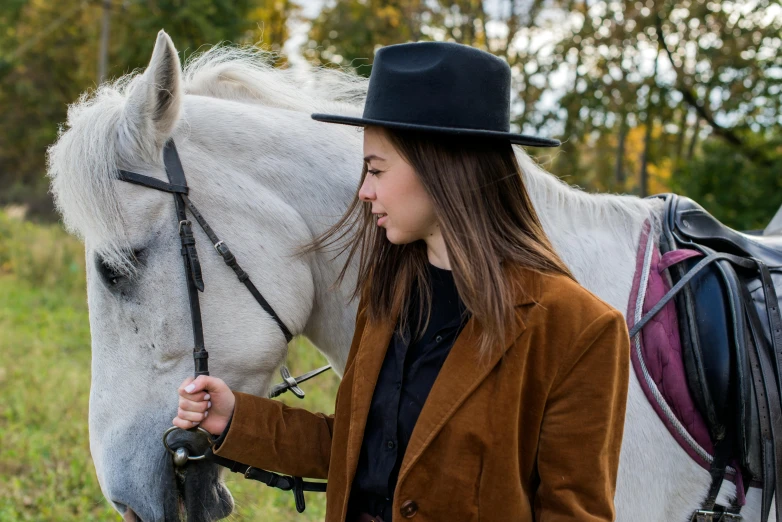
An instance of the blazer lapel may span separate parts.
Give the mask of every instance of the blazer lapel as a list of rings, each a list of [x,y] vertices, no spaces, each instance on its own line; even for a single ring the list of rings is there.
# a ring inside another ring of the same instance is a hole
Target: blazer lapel
[[[530,271],[522,270],[514,273],[516,304],[514,320],[507,332],[501,349],[496,351],[479,364],[478,349],[482,328],[471,318],[456,340],[441,369],[425,402],[415,426],[400,469],[398,484],[402,481],[403,477],[457,409],[488,375],[505,353],[526,328],[522,316],[522,306],[537,301],[539,280]]]

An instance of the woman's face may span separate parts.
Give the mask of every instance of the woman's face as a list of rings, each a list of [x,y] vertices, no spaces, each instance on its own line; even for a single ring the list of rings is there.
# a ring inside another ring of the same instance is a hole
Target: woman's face
[[[394,244],[405,244],[420,240],[426,240],[439,233],[439,229],[432,202],[413,169],[393,147],[386,137],[382,129],[377,127],[366,127],[364,131],[364,160],[367,164],[368,172],[359,191],[359,197],[362,201],[371,203],[372,213],[376,215],[376,223],[385,229],[387,239]]]

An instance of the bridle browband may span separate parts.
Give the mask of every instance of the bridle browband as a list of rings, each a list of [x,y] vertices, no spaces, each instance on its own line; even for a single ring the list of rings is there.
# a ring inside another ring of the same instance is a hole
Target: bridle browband
[[[182,165],[173,140],[167,140],[163,150],[163,160],[169,182],[125,170],[118,170],[118,180],[173,194],[174,198],[190,307],[194,343],[193,356],[196,376],[209,375],[208,362],[209,356],[204,343],[203,327],[198,292],[204,292],[204,283],[191,222],[186,218],[188,208],[226,264],[233,270],[240,282],[244,284],[264,311],[274,320],[285,337],[286,343],[291,341],[293,334],[251,281],[249,276],[240,266],[228,247],[215,233],[188,197],[189,190]],[[172,454],[174,464],[181,469],[188,461],[208,459],[242,474],[247,478],[261,481],[270,486],[293,491],[298,512],[302,512],[305,508],[303,491],[325,491],[326,484],[306,482],[299,477],[290,477],[255,468],[216,456],[211,450],[214,441],[209,433],[200,427],[190,430],[206,435],[210,446],[204,455],[191,456],[185,447],[174,449],[168,443],[168,434],[181,429],[175,426],[166,430],[163,435],[163,445]],[[297,385],[330,369],[330,364],[296,378],[292,377],[284,365],[280,370],[284,382],[272,388],[269,397],[274,397],[290,389],[298,398],[304,398],[304,393]]]

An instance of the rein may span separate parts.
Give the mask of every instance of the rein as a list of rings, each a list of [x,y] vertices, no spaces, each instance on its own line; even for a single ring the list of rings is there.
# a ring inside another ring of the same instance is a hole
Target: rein
[[[194,344],[193,357],[196,377],[209,374],[208,361],[209,356],[204,343],[203,326],[198,292],[204,292],[204,282],[191,221],[187,217],[188,209],[208,237],[217,252],[250,292],[261,307],[277,324],[288,343],[294,335],[251,281],[249,276],[239,265],[236,259],[224,241],[221,241],[188,197],[189,190],[180,159],[173,140],[168,140],[163,151],[164,164],[169,182],[165,182],[149,176],[118,169],[118,179],[126,182],[169,193],[174,196],[183,261],[187,284]],[[174,426],[163,432],[163,444],[167,451],[172,454],[174,466],[181,469],[191,460],[210,460],[235,472],[242,473],[246,478],[260,481],[270,486],[293,492],[298,513],[305,510],[303,491],[326,491],[326,482],[304,482],[301,477],[290,477],[251,467],[216,455],[211,451],[215,439],[200,426],[187,431],[200,434],[207,438],[209,447],[204,454],[192,456],[185,447],[173,448],[168,444],[168,435],[182,429]],[[284,365],[280,370],[283,381],[272,389],[269,398],[274,397],[289,390],[301,399],[305,394],[297,385],[330,369],[330,364],[296,378],[292,377]]]

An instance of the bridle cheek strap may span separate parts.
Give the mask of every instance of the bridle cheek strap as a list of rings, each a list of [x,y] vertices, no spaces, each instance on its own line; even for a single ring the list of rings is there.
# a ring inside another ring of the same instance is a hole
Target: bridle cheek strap
[[[272,317],[284,335],[286,342],[290,342],[293,336],[289,329],[251,281],[249,276],[240,266],[225,242],[220,240],[201,214],[187,196],[188,187],[184,172],[173,140],[169,140],[165,145],[163,152],[164,165],[169,181],[168,183],[149,176],[123,170],[118,170],[118,179],[127,182],[170,193],[174,196],[181,250],[186,277],[194,342],[193,354],[196,377],[200,375],[209,375],[208,362],[208,353],[205,347],[202,320],[198,292],[204,292],[204,283],[191,222],[187,218],[187,209],[189,209],[227,265],[232,268],[238,279],[245,285],[264,311]]]

